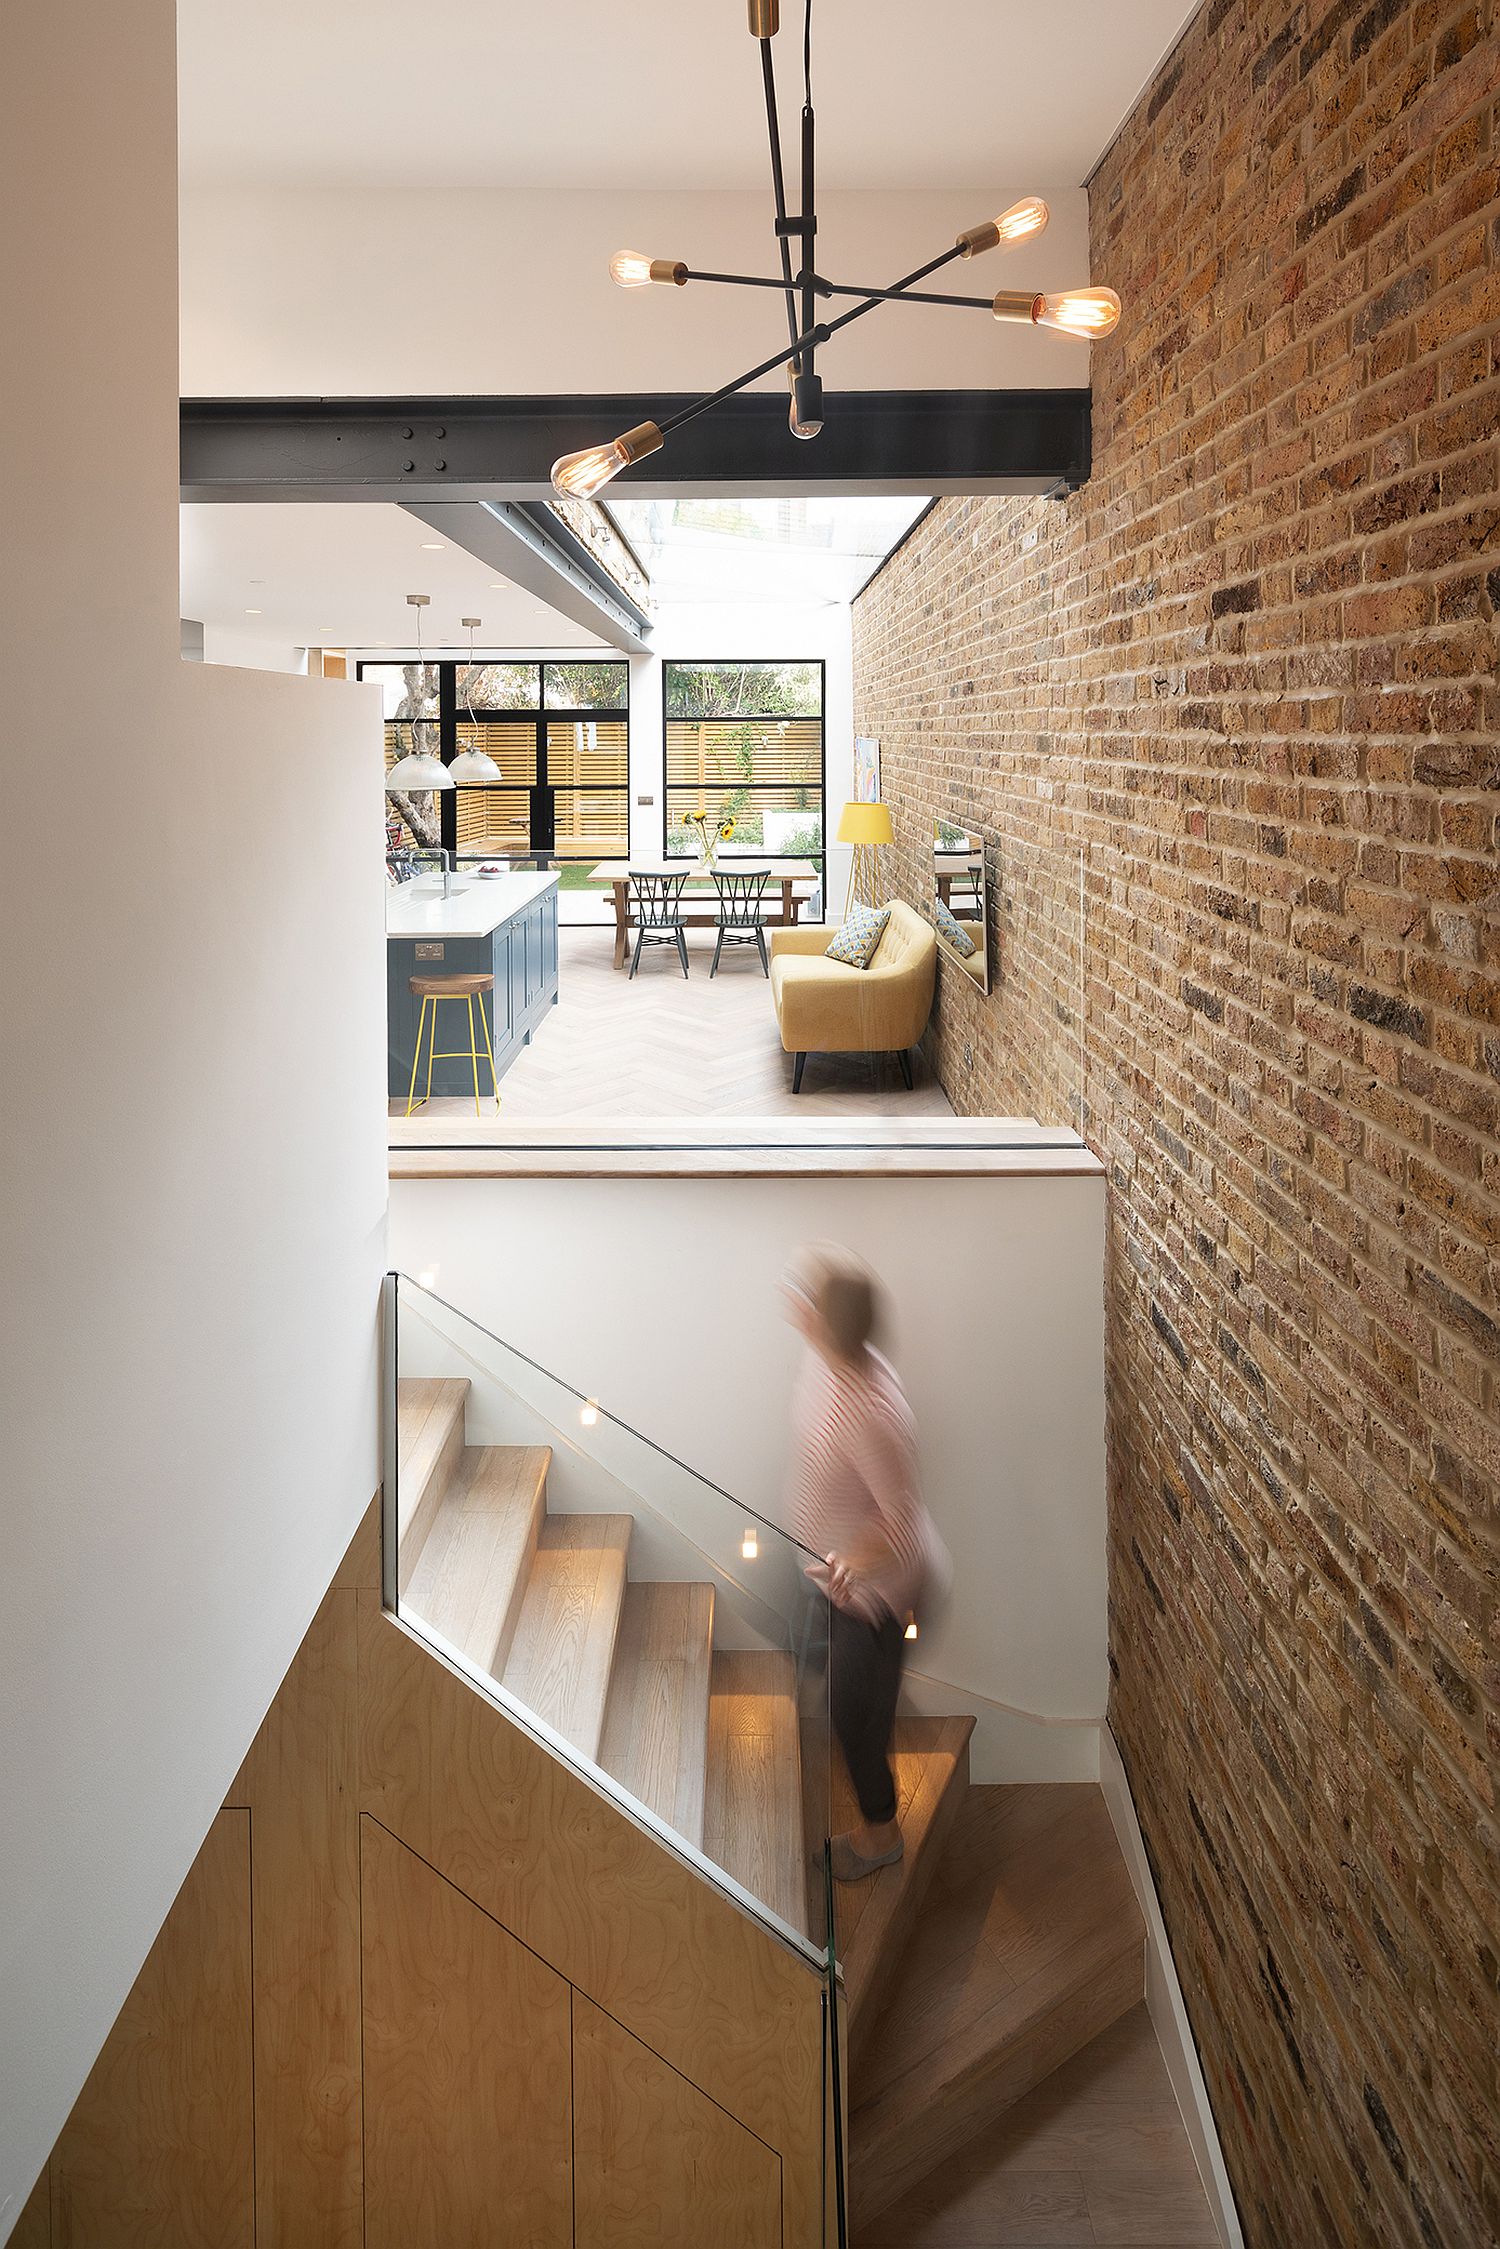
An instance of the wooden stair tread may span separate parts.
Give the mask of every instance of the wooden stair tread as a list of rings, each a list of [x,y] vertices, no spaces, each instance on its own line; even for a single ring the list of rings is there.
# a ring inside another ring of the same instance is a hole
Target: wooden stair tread
[[[397,1478],[399,1578],[403,1593],[446,1489],[458,1466],[464,1447],[464,1416],[470,1385],[465,1378],[403,1377],[397,1385]]]
[[[904,1850],[903,1860],[859,1884],[837,1885],[835,1895],[839,1958],[844,1972],[851,2076],[855,2071],[892,1983],[925,1895],[941,1861],[943,1847],[963,1803],[968,1785],[968,1745],[975,1719],[967,1716],[897,1718],[892,1753]],[[848,1829],[859,1817],[852,1789],[840,1761],[833,1786],[834,1831]]]
[[[800,1745],[794,1663],[787,1653],[718,1651],[712,1660],[704,1834],[704,1854],[801,1934],[807,1929],[807,1878],[804,1853]]]
[[[860,2219],[872,2216],[953,2154],[997,2115],[1137,2002],[1144,1989],[1144,1927],[1101,1792],[1092,1784],[1040,1784],[968,1790],[869,2050],[851,2080],[851,2197]]]
[[[598,1761],[622,1786],[684,1838],[701,1849],[703,1840],[711,1676],[714,1593],[708,1583],[644,1582],[628,1585],[625,1591]]]
[[[403,1607],[492,1677],[501,1678],[513,1640],[526,1583],[544,1515],[546,1481],[552,1455],[549,1447],[470,1447],[441,1500],[414,1561],[403,1596]]]
[[[540,1530],[502,1680],[506,1689],[592,1762],[598,1759],[617,1633],[626,1582],[628,1547],[633,1524],[630,1515],[574,1515],[546,1516]]]

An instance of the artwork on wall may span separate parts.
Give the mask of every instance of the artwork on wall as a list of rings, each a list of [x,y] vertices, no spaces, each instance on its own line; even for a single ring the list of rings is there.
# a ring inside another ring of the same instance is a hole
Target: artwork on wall
[[[853,801],[859,803],[874,803],[880,801],[880,747],[878,739],[870,737],[856,737],[854,744],[854,780]]]

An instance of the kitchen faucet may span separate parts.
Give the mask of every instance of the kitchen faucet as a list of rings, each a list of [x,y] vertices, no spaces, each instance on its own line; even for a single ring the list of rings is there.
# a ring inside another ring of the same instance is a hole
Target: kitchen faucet
[[[456,853],[444,847],[417,847],[408,855],[417,859],[434,856],[440,860],[442,875],[442,895],[445,900],[449,898],[451,871],[456,863]]]

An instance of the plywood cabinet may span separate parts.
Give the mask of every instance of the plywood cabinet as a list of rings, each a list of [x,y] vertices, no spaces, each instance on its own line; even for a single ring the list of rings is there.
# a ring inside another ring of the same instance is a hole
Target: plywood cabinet
[[[366,2249],[572,2249],[570,1987],[505,1930],[368,1816],[361,1821]]]
[[[776,2153],[581,1994],[573,1993],[575,2182],[575,2249],[698,2249],[707,2242],[719,2249],[781,2249],[781,2165]]]
[[[23,2249],[579,2249],[713,2242],[715,2249],[816,2249],[822,2238],[822,2001],[818,1975],[382,1612],[374,1510],[329,1591],[22,2216]]]

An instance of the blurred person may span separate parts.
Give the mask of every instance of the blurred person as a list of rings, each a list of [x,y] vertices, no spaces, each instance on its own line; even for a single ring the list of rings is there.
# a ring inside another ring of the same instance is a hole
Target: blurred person
[[[832,1842],[832,1872],[842,1883],[861,1880],[904,1855],[890,1752],[909,1621],[915,1617],[935,1554],[936,1540],[919,1491],[914,1420],[893,1368],[875,1347],[880,1311],[876,1281],[859,1259],[830,1244],[803,1251],[786,1278],[787,1315],[808,1344],[794,1399],[790,1510],[794,1533],[824,1559],[806,1569],[829,1602],[829,1662],[832,1723],[855,1790],[861,1823]]]

